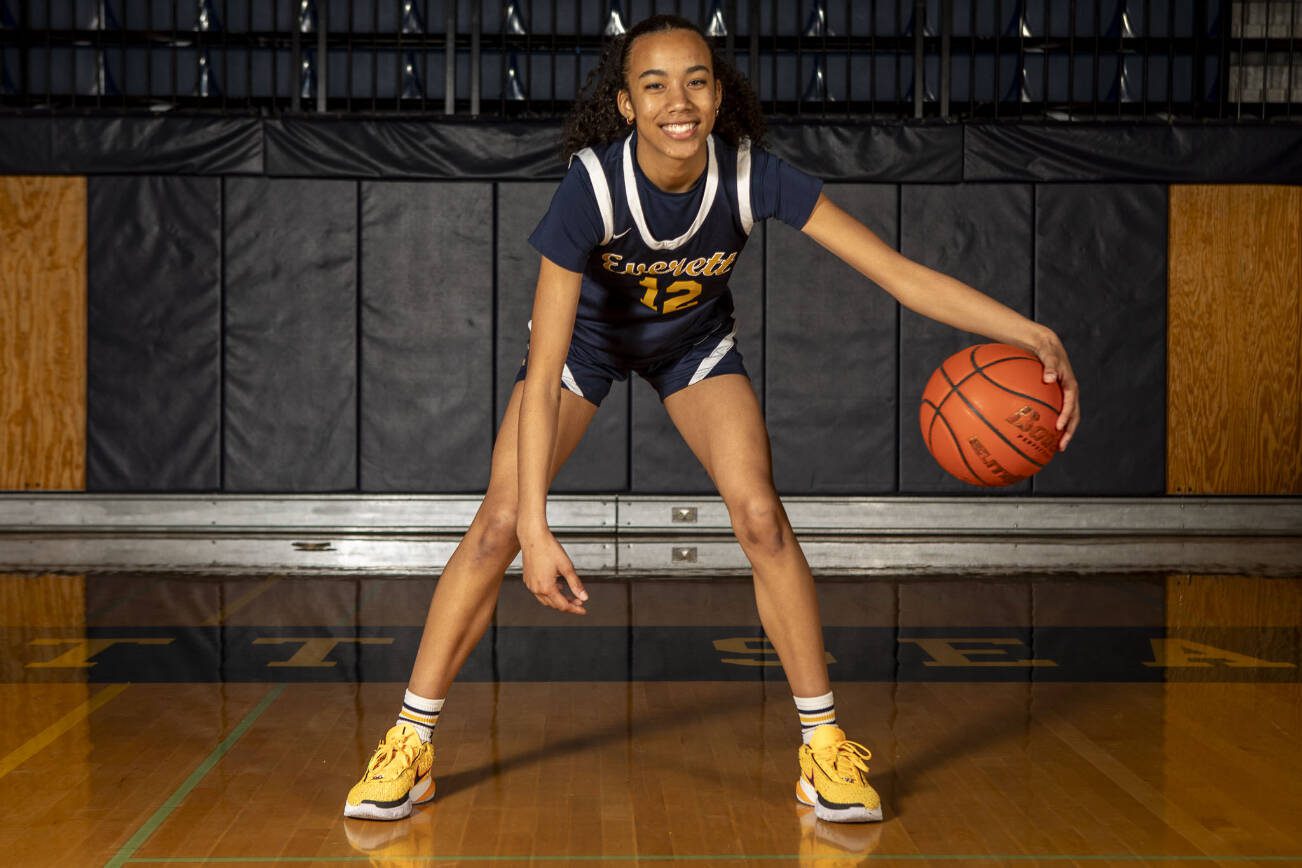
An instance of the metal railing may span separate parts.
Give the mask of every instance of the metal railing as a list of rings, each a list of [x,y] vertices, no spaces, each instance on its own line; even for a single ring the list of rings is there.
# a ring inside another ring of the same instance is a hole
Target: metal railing
[[[797,117],[1089,119],[1110,118],[1297,118],[1302,92],[1302,0],[797,0],[151,0],[0,0],[0,107],[11,110],[120,112],[194,110],[228,113],[332,112],[554,117],[565,113],[608,39],[648,14],[670,11],[698,21],[754,85],[768,114]]]

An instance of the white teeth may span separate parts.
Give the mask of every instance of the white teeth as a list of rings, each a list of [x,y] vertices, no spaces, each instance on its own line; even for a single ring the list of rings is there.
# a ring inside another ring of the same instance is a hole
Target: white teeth
[[[694,128],[695,124],[693,123],[679,123],[677,124],[666,124],[663,128],[667,131],[673,133],[685,133]]]

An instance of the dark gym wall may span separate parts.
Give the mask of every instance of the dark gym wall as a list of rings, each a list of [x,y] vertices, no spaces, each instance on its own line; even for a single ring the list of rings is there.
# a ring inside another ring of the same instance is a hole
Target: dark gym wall
[[[136,176],[91,179],[91,355],[88,436],[92,491],[222,490],[232,492],[474,492],[487,484],[491,445],[527,342],[537,257],[525,240],[555,190],[553,182],[442,182]],[[1062,333],[1093,405],[1110,408],[1107,421],[1091,416],[1077,443],[1040,476],[1007,492],[1160,494],[1164,486],[1166,192],[1161,186],[831,184],[827,194],[905,254],[972,283],[1023,313],[1035,315]],[[775,478],[783,494],[976,493],[944,476],[925,453],[917,427],[917,398],[930,371],[949,354],[978,339],[914,315],[798,232],[780,224],[757,227],[735,277],[740,344],[771,429]],[[563,492],[706,493],[713,488],[647,385],[617,384],[554,489]]]

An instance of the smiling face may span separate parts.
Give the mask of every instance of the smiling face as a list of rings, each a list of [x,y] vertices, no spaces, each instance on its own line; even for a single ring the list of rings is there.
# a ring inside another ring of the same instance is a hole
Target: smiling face
[[[705,142],[714,124],[721,97],[721,86],[714,76],[709,46],[694,32],[684,28],[641,35],[629,47],[625,88],[617,94],[618,107],[624,118],[635,122],[638,134],[638,157],[644,172],[659,184],[664,179],[675,185],[684,175],[693,181],[704,169],[706,155]]]

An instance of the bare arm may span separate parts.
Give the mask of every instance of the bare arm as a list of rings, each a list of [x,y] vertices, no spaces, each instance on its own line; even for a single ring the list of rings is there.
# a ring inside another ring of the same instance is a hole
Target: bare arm
[[[912,261],[886,244],[858,220],[841,209],[825,196],[821,195],[802,231],[865,276],[879,285],[906,307],[922,315],[962,330],[977,333],[997,341],[1022,347],[1036,353],[1045,367],[1045,382],[1058,381],[1063,391],[1064,402],[1057,426],[1063,432],[1058,449],[1065,449],[1080,422],[1078,386],[1064,347],[1053,330],[1030,320],[966,284]]]
[[[517,443],[518,511],[517,530],[525,565],[524,583],[543,604],[562,611],[584,614],[582,601],[588,598],[568,557],[549,529],[546,514],[546,501],[557,434],[562,370],[572,335],[581,285],[581,274],[562,268],[543,256],[535,293],[526,378],[524,382]],[[558,588],[557,575],[565,577],[576,599],[567,599]]]

